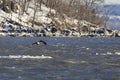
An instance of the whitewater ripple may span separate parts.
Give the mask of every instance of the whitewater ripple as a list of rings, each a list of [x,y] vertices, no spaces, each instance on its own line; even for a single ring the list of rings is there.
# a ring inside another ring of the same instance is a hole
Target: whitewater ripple
[[[24,55],[10,55],[8,56],[0,56],[0,59],[52,59],[52,57],[50,56],[43,56],[45,55],[40,56],[36,56]]]

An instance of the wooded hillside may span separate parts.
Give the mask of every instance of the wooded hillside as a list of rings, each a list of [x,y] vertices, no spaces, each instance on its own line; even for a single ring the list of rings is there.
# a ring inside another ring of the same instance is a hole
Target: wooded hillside
[[[43,4],[50,8],[49,13],[48,17],[49,16],[50,17],[54,17],[59,15],[64,22],[64,14],[65,14],[69,17],[73,18],[74,19],[81,20],[85,20],[98,25],[101,24],[101,18],[96,15],[100,12],[99,11],[96,5],[97,4],[102,3],[105,1],[103,0],[2,0],[0,3],[0,8],[4,11],[8,13],[10,13],[12,11],[17,13],[18,11],[19,15],[23,15],[24,13],[28,14],[30,13],[27,13],[28,8],[30,7],[31,3],[33,3],[32,6],[34,6],[34,14],[32,24],[33,27],[34,25],[34,21],[36,17],[36,13],[39,9],[40,12],[41,8],[42,4]],[[55,9],[56,11],[54,16],[51,12],[52,9]]]

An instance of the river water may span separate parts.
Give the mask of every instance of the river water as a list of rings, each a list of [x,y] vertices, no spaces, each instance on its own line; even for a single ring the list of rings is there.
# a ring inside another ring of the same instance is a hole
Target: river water
[[[43,38],[17,37],[0,37],[0,80],[120,80],[120,38],[48,38]],[[36,46],[31,44],[36,41],[40,40],[41,39],[48,43],[48,45],[40,45]],[[49,56],[53,58],[37,58],[34,56],[42,56]],[[16,57],[17,58],[11,57],[10,56],[10,55],[15,56],[29,56],[28,58]],[[35,58],[30,58],[30,57],[34,57]],[[6,56],[6,58],[3,57]]]

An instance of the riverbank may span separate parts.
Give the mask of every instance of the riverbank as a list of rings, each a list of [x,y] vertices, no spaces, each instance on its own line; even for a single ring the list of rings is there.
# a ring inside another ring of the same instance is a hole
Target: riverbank
[[[87,24],[82,26],[82,28],[81,26],[79,31],[78,27],[74,27],[63,29],[61,29],[56,26],[52,23],[49,24],[45,24],[45,25],[41,27],[36,29],[31,27],[22,26],[14,27],[13,25],[9,24],[4,25],[4,27],[1,27],[0,32],[0,36],[10,36],[14,37],[18,36],[25,37],[120,37],[120,31],[116,30],[113,30],[109,28],[98,27],[91,24],[92,25],[88,24],[90,25]]]
[[[63,13],[61,14],[56,11],[57,10],[51,9],[43,4],[41,5],[41,9],[38,8],[35,19],[34,18],[34,10],[35,6],[33,6],[33,2],[29,2],[32,4],[28,7],[27,11],[21,14],[18,13],[21,13],[20,9],[22,8],[18,7],[18,9],[14,11],[12,11],[9,9],[8,8],[9,12],[3,11],[1,7],[0,10],[0,36],[10,36],[14,37],[18,36],[27,37],[84,37],[82,36],[89,37],[120,37],[120,31],[116,30],[113,30],[109,28],[101,27],[98,25],[92,23],[85,20],[80,20],[74,19],[69,17]],[[17,3],[16,6],[19,6]]]

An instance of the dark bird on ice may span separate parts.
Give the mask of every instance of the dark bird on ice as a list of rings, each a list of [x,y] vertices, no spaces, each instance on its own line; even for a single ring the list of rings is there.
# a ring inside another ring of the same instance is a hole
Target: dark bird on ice
[[[40,45],[41,43],[45,45],[47,45],[47,43],[45,41],[41,40],[36,42],[35,42],[31,45]]]

